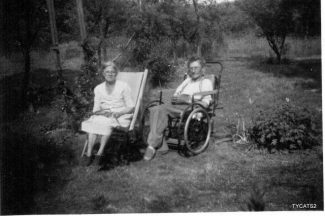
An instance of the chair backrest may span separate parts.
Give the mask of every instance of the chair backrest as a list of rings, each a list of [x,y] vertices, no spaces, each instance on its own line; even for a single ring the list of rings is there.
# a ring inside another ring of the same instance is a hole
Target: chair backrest
[[[117,80],[121,80],[127,83],[131,89],[132,99],[136,102],[135,107],[135,108],[131,123],[130,122],[129,130],[133,130],[134,128],[135,122],[137,118],[139,112],[140,106],[140,104],[142,100],[144,89],[146,82],[148,74],[148,70],[146,69],[145,71],[141,72],[119,72],[117,76]]]

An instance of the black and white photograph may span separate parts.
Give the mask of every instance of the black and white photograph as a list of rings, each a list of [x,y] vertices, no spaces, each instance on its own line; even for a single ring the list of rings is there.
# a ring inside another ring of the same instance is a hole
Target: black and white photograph
[[[0,215],[107,214],[183,213],[241,214],[250,212],[254,214],[309,215],[324,215],[323,121],[322,108],[322,0],[0,0]]]

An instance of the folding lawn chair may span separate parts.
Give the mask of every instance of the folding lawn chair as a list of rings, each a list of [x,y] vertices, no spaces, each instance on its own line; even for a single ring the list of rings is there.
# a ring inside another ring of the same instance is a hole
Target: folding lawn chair
[[[142,100],[146,82],[148,74],[148,70],[146,69],[142,72],[119,72],[117,76],[117,80],[121,80],[127,83],[131,89],[131,95],[134,101],[136,101],[135,108],[130,125],[126,128],[124,127],[120,127],[114,128],[112,136],[116,136],[116,134],[122,135],[121,137],[128,143],[130,139],[130,136],[134,130],[136,121],[139,113],[140,107]],[[81,156],[81,157],[84,156],[86,149],[88,145],[88,137],[85,142]]]

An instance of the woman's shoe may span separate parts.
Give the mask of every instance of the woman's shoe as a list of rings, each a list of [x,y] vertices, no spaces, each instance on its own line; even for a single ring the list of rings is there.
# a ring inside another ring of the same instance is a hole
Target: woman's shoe
[[[101,155],[95,155],[94,159],[94,163],[95,165],[100,166],[102,163],[103,156]]]
[[[84,166],[90,166],[92,164],[94,157],[92,156],[86,156],[86,155],[82,157],[81,160],[81,165]]]
[[[156,151],[154,147],[150,146],[148,146],[144,155],[144,158],[143,159],[147,161],[149,161],[153,159],[155,155]]]

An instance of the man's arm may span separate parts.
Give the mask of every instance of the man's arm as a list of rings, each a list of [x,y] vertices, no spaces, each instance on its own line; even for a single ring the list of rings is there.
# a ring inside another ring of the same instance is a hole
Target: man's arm
[[[188,78],[184,80],[177,88],[174,94],[174,96],[181,95],[182,90],[184,89],[186,85],[190,82],[190,78]]]
[[[181,95],[173,96],[172,99],[172,104],[187,104],[191,103],[191,96],[189,95],[183,94],[179,94]]]

